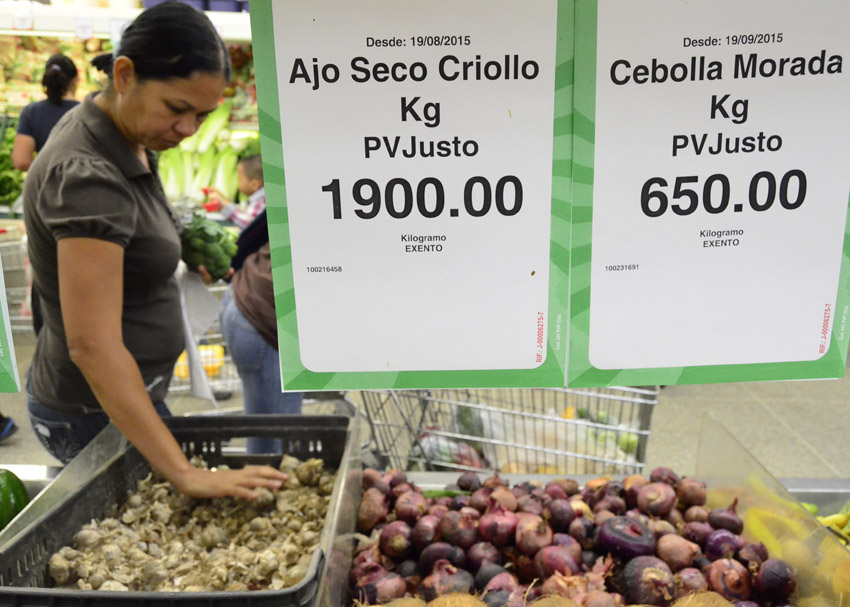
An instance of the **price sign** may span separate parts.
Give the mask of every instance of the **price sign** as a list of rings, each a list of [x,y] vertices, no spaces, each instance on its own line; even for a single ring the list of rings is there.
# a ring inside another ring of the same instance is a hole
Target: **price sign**
[[[554,0],[520,3],[510,0],[327,1],[295,0],[286,3],[252,2],[251,11],[273,259],[283,376],[286,389],[479,386],[563,385],[564,350],[561,346],[568,266],[552,253],[566,250],[570,233],[557,224],[568,214],[569,164],[562,163],[553,175],[553,166],[569,154],[569,137],[558,138],[556,124],[569,120],[571,97],[557,92],[572,83],[566,77],[556,82],[558,73],[571,75],[573,4]]]
[[[843,376],[846,361],[848,300],[846,238],[850,156],[850,80],[848,73],[850,5],[840,0],[821,0],[801,6],[795,2],[707,0],[676,4],[660,0],[624,4],[615,0],[579,0],[577,9],[576,108],[593,126],[576,140],[576,209],[592,211],[592,223],[576,226],[576,240],[590,239],[592,245],[572,257],[574,289],[589,286],[589,298],[573,310],[570,385],[640,384]]]

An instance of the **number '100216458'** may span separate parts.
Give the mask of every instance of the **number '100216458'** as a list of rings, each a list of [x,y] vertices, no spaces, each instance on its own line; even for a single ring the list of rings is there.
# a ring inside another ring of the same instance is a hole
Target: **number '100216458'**
[[[669,209],[677,215],[685,216],[693,213],[701,207],[709,214],[719,214],[730,208],[731,189],[730,180],[726,175],[717,173],[709,176],[703,182],[701,193],[695,189],[700,180],[700,176],[680,176],[675,178],[671,196],[667,194],[668,181],[661,177],[652,177],[643,184],[640,197],[641,210],[647,217],[660,217]],[[768,211],[777,200],[783,209],[792,210],[799,208],[805,200],[807,191],[807,180],[804,172],[794,168],[778,178],[771,171],[762,171],[757,173],[750,179],[747,198],[749,208],[758,212]],[[742,212],[745,208],[743,202],[735,202],[731,207],[733,212]],[[682,203],[671,201],[682,199]]]
[[[446,207],[446,197],[443,183],[435,177],[427,177],[414,184],[403,178],[395,178],[388,181],[383,188],[374,180],[366,178],[355,180],[351,190],[351,195],[355,203],[363,207],[354,211],[357,216],[363,219],[376,218],[383,206],[391,217],[401,219],[408,217],[415,208],[423,218],[436,218],[442,215]],[[494,187],[486,177],[474,176],[467,179],[464,186],[462,207],[465,213],[473,217],[484,217],[495,206],[496,211],[503,216],[514,216],[521,210],[523,202],[523,188],[519,177],[508,175],[497,180]],[[335,179],[320,189],[332,195],[333,219],[342,219],[342,199],[339,179]],[[459,217],[460,208],[449,208],[449,217]]]

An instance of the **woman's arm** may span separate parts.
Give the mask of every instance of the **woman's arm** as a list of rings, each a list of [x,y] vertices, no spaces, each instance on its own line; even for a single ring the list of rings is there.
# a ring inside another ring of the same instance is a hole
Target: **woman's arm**
[[[121,319],[123,306],[123,269],[124,251],[121,246],[104,240],[85,238],[64,238],[57,243],[60,302],[70,357],[80,369],[102,407],[121,432],[138,448],[142,455],[180,491],[193,497],[213,497],[227,495],[249,498],[257,497],[251,487],[278,488],[287,476],[269,466],[248,466],[242,469],[213,472],[201,470],[191,466],[178,444],[153,407],[137,364],[123,342]]]
[[[11,155],[13,166],[20,171],[27,171],[33,162],[35,150],[35,139],[28,135],[16,134],[13,149]]]

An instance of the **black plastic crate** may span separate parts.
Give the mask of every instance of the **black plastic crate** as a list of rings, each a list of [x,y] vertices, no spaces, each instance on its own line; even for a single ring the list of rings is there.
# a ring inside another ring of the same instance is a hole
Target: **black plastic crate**
[[[136,488],[136,482],[150,474],[151,467],[132,445],[104,463],[100,471],[30,525],[5,546],[0,555],[0,604],[18,607],[122,607],[127,606],[150,607],[168,606],[183,607],[309,607],[315,604],[327,554],[332,540],[333,519],[346,477],[346,455],[353,446],[351,439],[351,426],[356,420],[343,416],[264,415],[260,416],[193,417],[175,417],[164,420],[188,456],[201,455],[211,466],[228,465],[235,468],[251,463],[278,464],[281,455],[246,455],[229,448],[231,440],[248,437],[270,437],[283,440],[284,453],[303,459],[321,458],[329,468],[338,470],[320,544],[315,551],[307,574],[297,585],[281,590],[188,593],[131,591],[125,592],[52,588],[47,565],[51,555],[65,545],[72,545],[72,535],[94,518],[104,518],[112,506],[123,503]]]

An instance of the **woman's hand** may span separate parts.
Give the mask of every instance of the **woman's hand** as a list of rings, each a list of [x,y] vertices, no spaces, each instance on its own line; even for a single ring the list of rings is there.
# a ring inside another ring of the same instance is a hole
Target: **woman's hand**
[[[211,275],[205,266],[201,265],[197,267],[197,271],[205,285],[209,286],[214,282]],[[233,268],[229,268],[226,274],[221,278],[226,281],[230,279],[234,273]]]
[[[202,470],[194,467],[181,474],[179,478],[171,479],[176,488],[182,493],[193,498],[209,498],[229,496],[239,497],[250,500],[256,499],[258,495],[253,489],[261,487],[271,490],[279,489],[284,482],[289,479],[287,475],[270,466],[249,465],[241,469]]]

